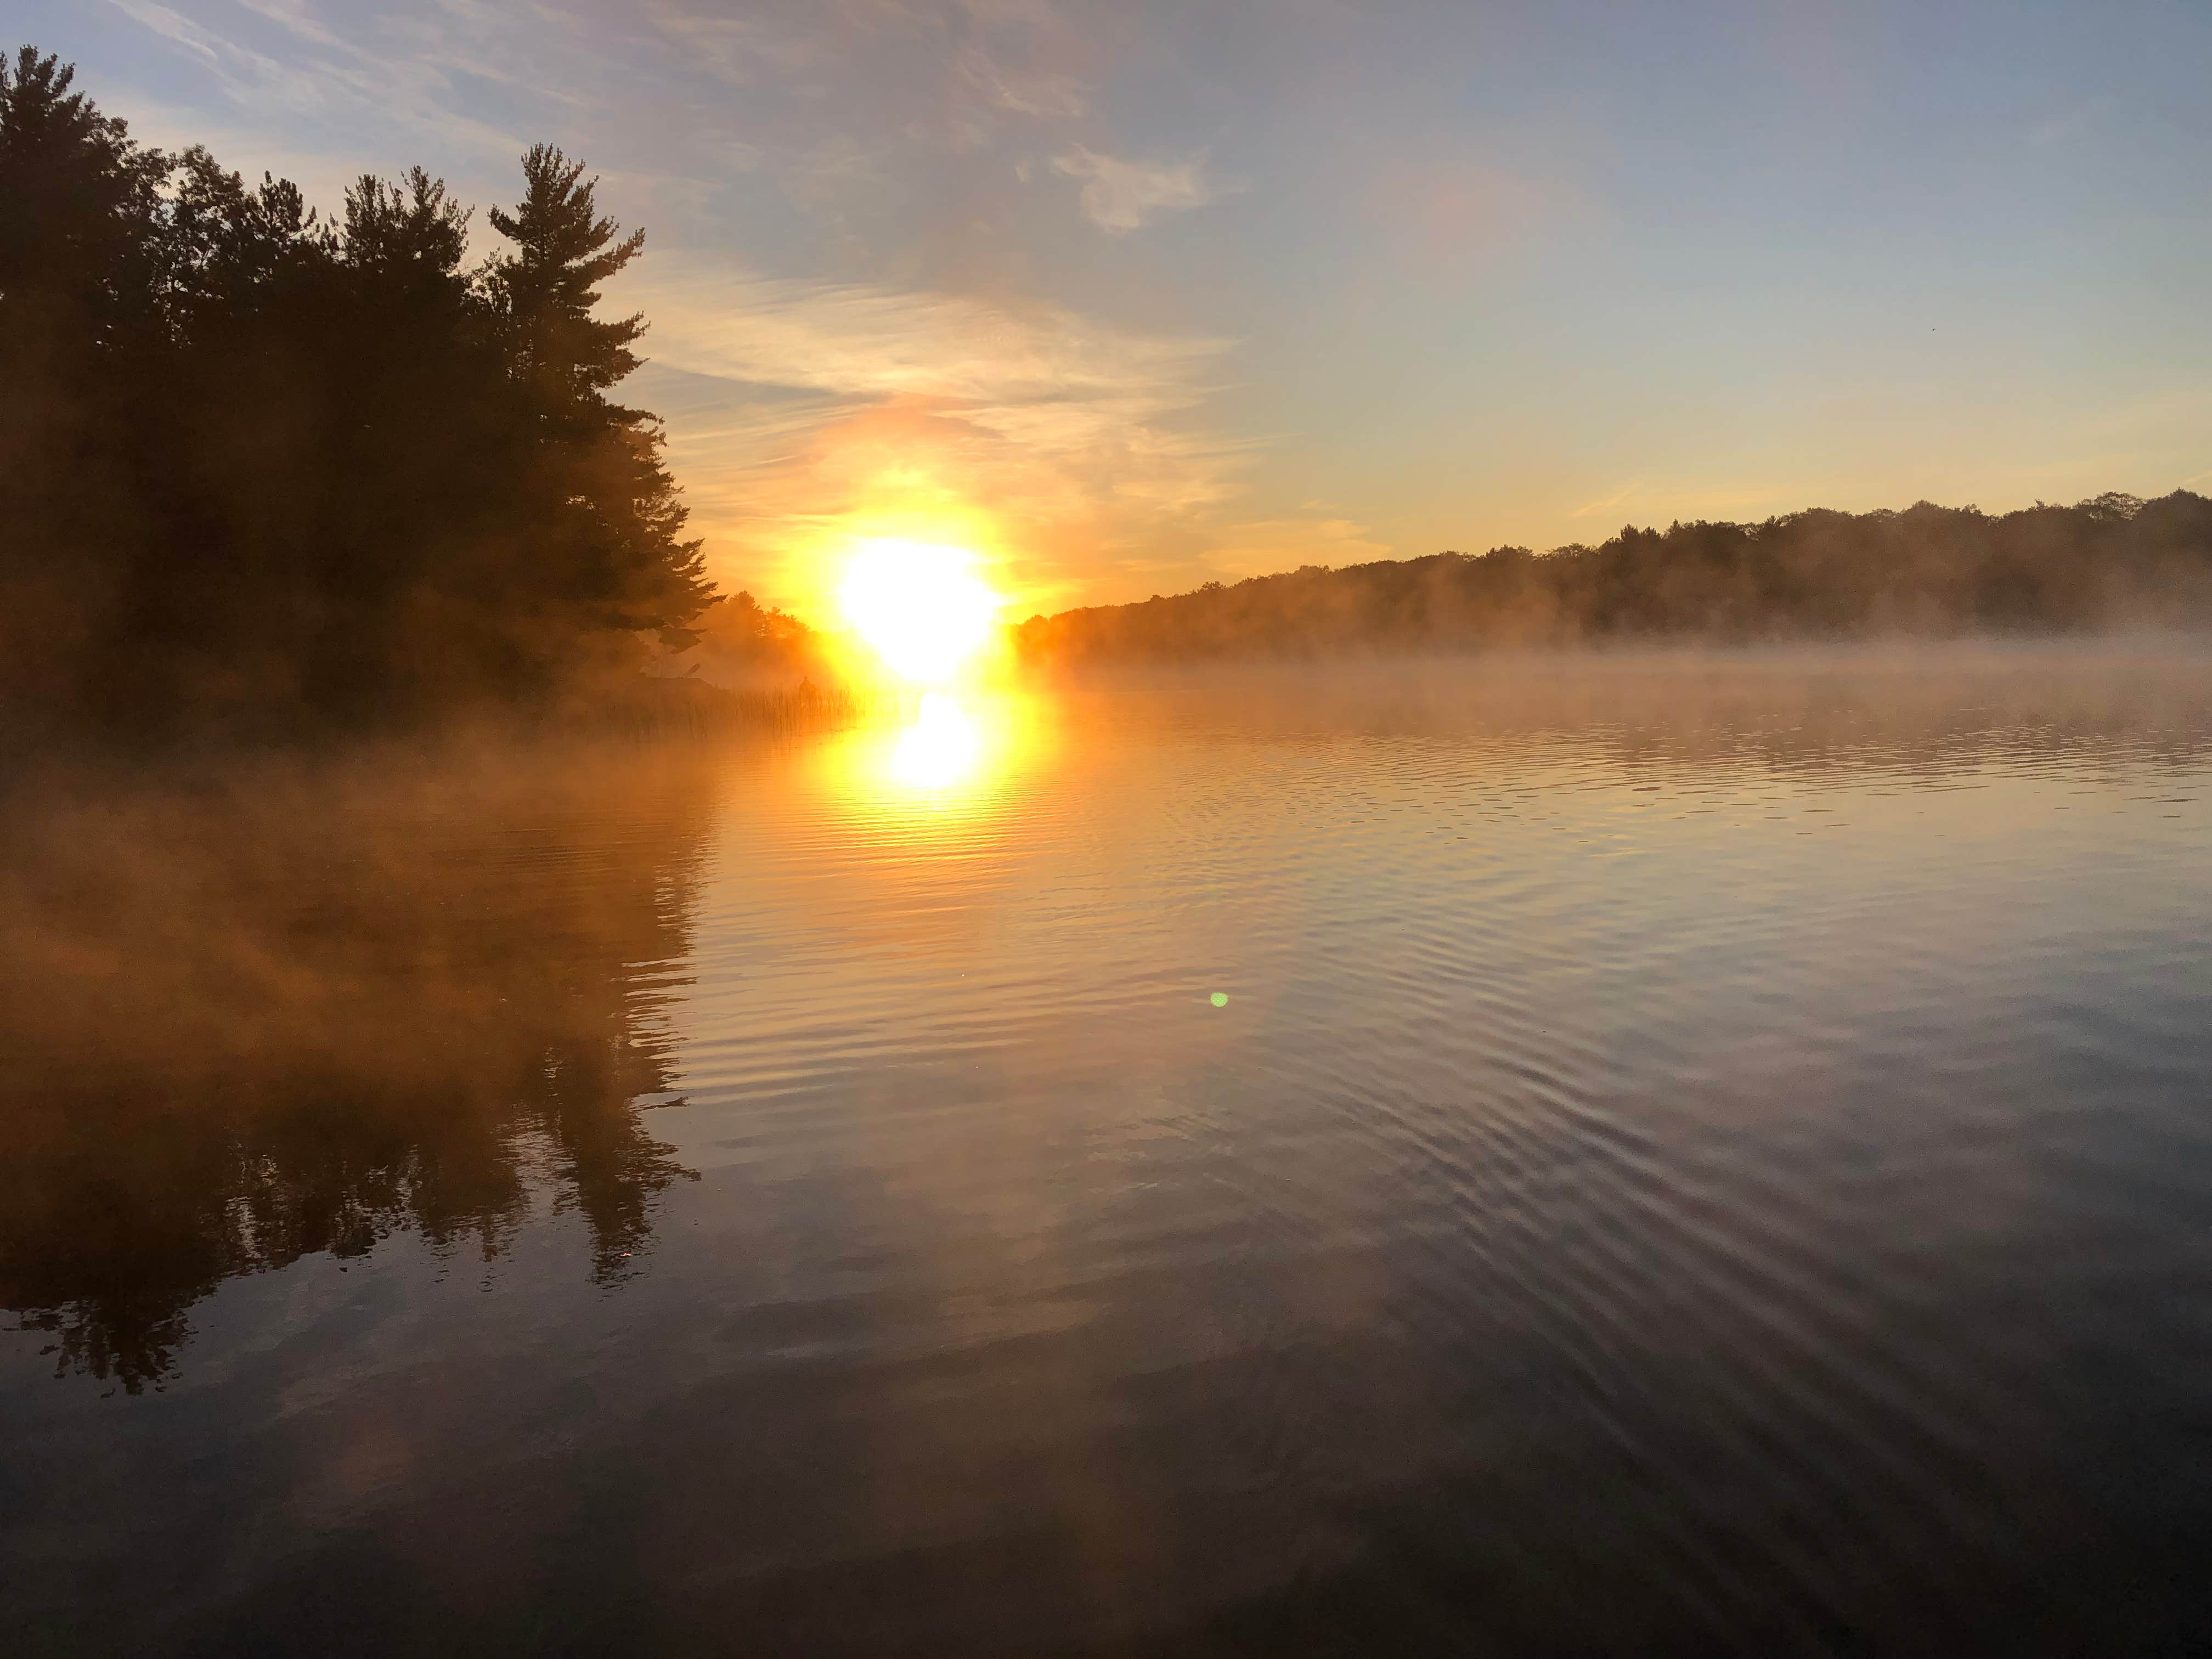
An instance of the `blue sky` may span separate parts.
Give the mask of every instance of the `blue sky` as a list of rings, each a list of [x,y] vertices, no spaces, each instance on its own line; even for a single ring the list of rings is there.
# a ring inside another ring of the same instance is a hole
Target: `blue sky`
[[[2201,4],[1480,3],[1014,0],[16,0],[13,33],[78,63],[83,85],[152,143],[205,142],[230,167],[286,173],[329,204],[355,173],[423,164],[479,204],[512,199],[522,148],[545,138],[591,161],[610,211],[648,230],[647,254],[615,293],[654,324],[632,398],[668,416],[673,459],[720,579],[817,614],[854,536],[893,534],[977,546],[1025,610],[1127,598],[1303,563],[1601,538],[1622,524],[1937,501],[2002,507],[2212,480],[2212,9]]]

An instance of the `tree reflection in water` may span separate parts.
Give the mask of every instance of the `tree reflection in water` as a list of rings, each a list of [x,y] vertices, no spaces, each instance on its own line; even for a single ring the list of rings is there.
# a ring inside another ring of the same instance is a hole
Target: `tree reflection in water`
[[[690,945],[688,904],[703,842],[711,766],[705,753],[631,750],[423,763],[267,766],[116,789],[112,781],[16,793],[0,830],[0,1047],[11,1084],[0,1103],[0,1304],[52,1338],[58,1366],[138,1390],[171,1376],[191,1336],[190,1308],[223,1281],[325,1251],[346,1259],[410,1229],[441,1253],[501,1256],[537,1202],[580,1213],[589,1231],[594,1279],[619,1281],[649,1242],[657,1196],[689,1173],[647,1127],[644,1111],[674,1100],[665,1012]]]

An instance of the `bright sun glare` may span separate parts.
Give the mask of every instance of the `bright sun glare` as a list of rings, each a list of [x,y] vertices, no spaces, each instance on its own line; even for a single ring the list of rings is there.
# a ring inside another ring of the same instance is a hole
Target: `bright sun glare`
[[[982,750],[982,735],[973,719],[951,696],[933,692],[923,696],[915,722],[901,737],[892,754],[890,770],[894,780],[909,785],[939,790],[963,781],[975,768]]]
[[[963,548],[881,538],[860,544],[840,590],[840,604],[848,620],[893,672],[909,680],[932,685],[950,679],[988,638],[1001,600],[973,571],[975,556]]]

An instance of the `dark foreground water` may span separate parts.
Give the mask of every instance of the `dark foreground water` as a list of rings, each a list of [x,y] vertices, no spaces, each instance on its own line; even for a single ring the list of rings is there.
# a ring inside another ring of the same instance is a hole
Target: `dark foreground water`
[[[2167,647],[1230,673],[926,711],[916,730],[702,746],[392,757],[75,784],[9,810],[0,1146],[0,1651],[43,1653],[2157,1653],[2212,1638],[2212,654]]]

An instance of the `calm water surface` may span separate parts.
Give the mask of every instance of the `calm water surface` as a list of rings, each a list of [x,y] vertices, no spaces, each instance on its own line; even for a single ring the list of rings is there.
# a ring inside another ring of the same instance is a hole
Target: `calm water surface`
[[[0,1015],[0,1646],[13,1653],[2185,1652],[2212,1632],[2212,654],[2172,646],[1223,672],[927,708],[914,728],[704,745],[392,757],[18,794],[5,831],[6,1013]]]

